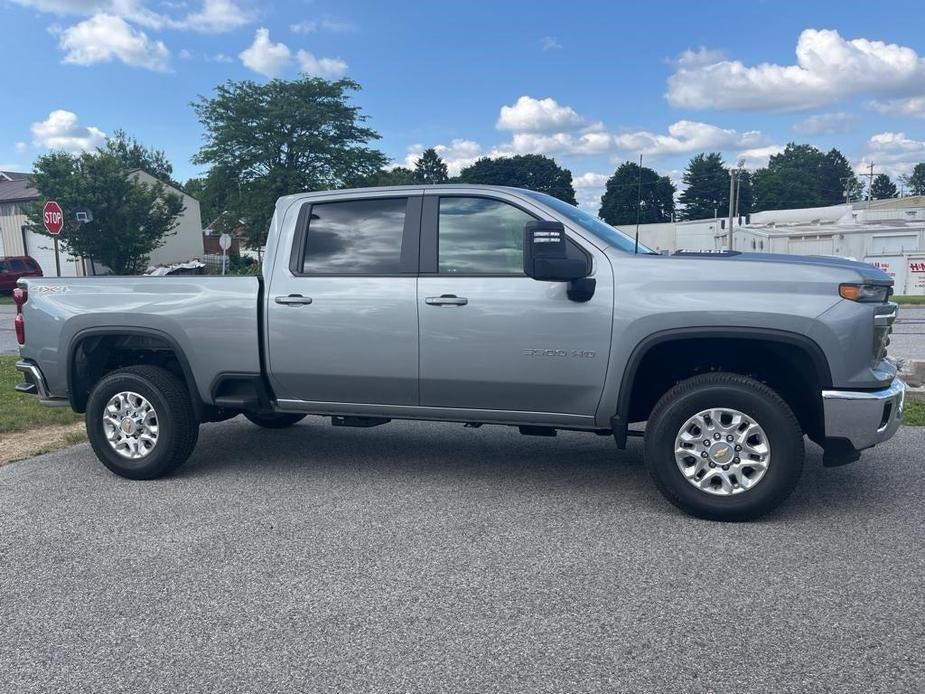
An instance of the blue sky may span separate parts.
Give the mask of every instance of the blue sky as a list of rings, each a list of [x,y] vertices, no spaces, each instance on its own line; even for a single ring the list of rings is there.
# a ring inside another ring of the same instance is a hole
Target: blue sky
[[[245,0],[0,0],[0,168],[27,170],[35,157],[54,147],[75,150],[92,146],[117,127],[168,153],[180,180],[200,172],[189,162],[203,135],[189,103],[224,80],[294,77],[300,70],[330,78],[348,74],[364,87],[355,98],[382,136],[379,146],[397,163],[411,163],[422,147],[437,146],[454,171],[480,155],[543,152],[572,169],[582,203],[594,209],[604,181],[620,161],[637,158],[677,179],[692,153],[715,150],[754,168],[791,140],[841,149],[860,170],[873,161],[877,171],[898,175],[925,158],[925,45],[919,3],[891,2],[889,11],[870,3],[808,2],[488,3],[302,1],[273,3]]]

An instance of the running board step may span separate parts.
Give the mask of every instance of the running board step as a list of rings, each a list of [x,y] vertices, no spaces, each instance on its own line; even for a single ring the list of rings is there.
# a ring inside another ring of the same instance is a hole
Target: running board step
[[[523,425],[518,427],[521,434],[523,435],[532,436],[553,437],[557,436],[556,428],[543,426],[537,426]]]
[[[377,417],[351,416],[342,416],[334,415],[332,418],[332,425],[336,426],[368,428],[377,426],[391,422],[391,418]]]

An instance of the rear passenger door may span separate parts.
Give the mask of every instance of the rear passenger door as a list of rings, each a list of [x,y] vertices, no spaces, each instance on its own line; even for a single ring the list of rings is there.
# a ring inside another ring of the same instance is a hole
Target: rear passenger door
[[[418,337],[416,283],[419,244],[421,196],[405,192],[301,203],[292,245],[278,254],[289,256],[289,267],[278,261],[267,289],[267,336],[269,373],[278,399],[305,402],[416,405],[418,401]]]

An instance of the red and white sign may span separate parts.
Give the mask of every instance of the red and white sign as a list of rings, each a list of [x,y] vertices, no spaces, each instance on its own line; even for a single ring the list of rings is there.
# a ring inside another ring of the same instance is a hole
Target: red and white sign
[[[51,235],[56,236],[62,231],[64,224],[64,217],[62,209],[58,203],[52,200],[46,202],[43,208],[43,220],[45,228]]]

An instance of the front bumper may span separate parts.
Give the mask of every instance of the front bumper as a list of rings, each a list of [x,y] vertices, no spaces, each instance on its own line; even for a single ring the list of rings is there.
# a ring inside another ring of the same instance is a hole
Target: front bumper
[[[822,391],[824,413],[825,433],[827,439],[838,439],[849,442],[854,449],[859,451],[873,446],[892,437],[900,425],[904,406],[905,384],[898,379],[894,379],[887,388],[876,391],[852,391],[826,390]]]

